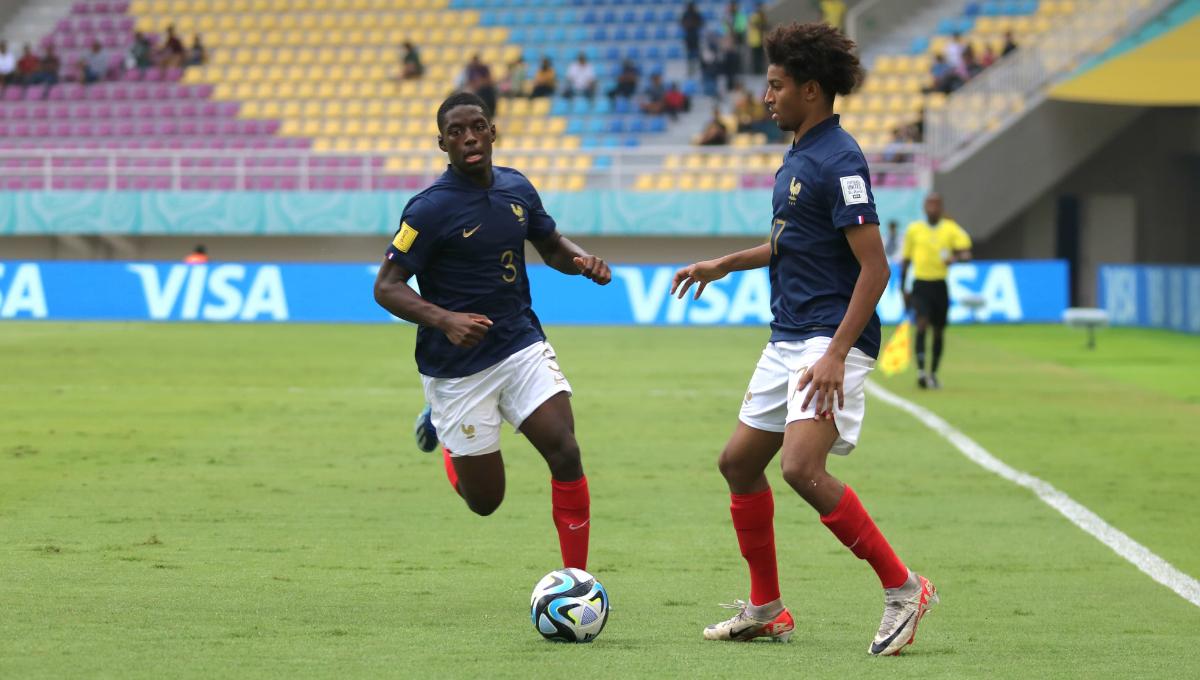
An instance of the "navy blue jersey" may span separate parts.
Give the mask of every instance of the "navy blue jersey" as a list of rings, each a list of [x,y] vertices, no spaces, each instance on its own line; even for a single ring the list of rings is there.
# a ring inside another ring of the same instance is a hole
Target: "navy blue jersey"
[[[832,337],[845,315],[861,268],[841,228],[854,225],[879,223],[870,186],[870,174],[864,155],[855,140],[841,128],[836,114],[809,131],[789,149],[776,176],[773,197],[770,274],[773,321],[771,341],[791,341],[823,336]],[[880,320],[875,313],[854,346],[875,358],[880,347]]]
[[[479,187],[450,167],[437,181],[411,199],[403,212],[401,225],[387,251],[387,258],[415,274],[422,298],[449,311],[486,315],[494,324],[477,346],[467,349],[454,346],[441,331],[424,326],[418,329],[415,355],[419,371],[428,377],[451,378],[468,376],[496,364],[525,347],[546,338],[532,307],[524,257],[524,240],[540,240],[554,233],[556,224],[546,212],[534,187],[524,175],[510,168],[494,167],[492,187]]]

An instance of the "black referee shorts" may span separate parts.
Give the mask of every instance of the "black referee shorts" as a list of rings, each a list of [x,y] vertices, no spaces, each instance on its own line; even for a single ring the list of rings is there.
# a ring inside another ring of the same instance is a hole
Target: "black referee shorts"
[[[926,280],[914,280],[911,297],[914,310],[918,318],[926,318],[931,325],[941,327],[947,324],[949,304],[948,289],[945,280],[930,281]]]

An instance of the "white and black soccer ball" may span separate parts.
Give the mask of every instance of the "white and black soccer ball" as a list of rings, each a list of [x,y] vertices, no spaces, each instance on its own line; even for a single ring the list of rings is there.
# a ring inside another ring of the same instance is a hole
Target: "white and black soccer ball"
[[[549,640],[567,642],[590,642],[598,636],[605,626],[609,613],[609,599],[606,590],[593,576],[582,570],[573,568],[566,568],[550,572],[538,582],[533,591],[531,599],[531,617],[534,626],[542,636]]]

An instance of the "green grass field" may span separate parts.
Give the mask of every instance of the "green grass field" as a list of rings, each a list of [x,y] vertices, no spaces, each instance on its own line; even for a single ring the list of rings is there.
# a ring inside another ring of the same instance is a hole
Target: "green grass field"
[[[776,528],[784,594],[799,623],[791,645],[705,643],[699,629],[728,613],[715,605],[747,595],[748,585],[728,515],[728,496],[714,465],[765,337],[763,329],[554,328],[550,335],[576,391],[574,403],[593,499],[592,570],[611,592],[613,609],[607,630],[593,645],[558,645],[541,641],[527,618],[529,592],[538,578],[559,564],[545,466],[527,442],[505,433],[509,494],[499,512],[485,519],[470,514],[445,483],[439,459],[415,451],[409,429],[422,402],[408,327],[4,323],[0,330],[0,678],[321,677],[829,677],[1195,677],[1200,609],[1154,582],[1021,488],[981,470],[909,415],[874,400],[859,450],[832,463],[832,471],[855,487],[903,558],[936,581],[943,598],[904,657],[878,660],[865,655],[883,604],[873,572],[850,555],[771,471],[777,494]],[[1042,477],[1192,576],[1200,575],[1200,342],[1194,337],[1146,331],[1104,330],[1094,353],[1083,350],[1083,334],[1056,327],[952,328],[941,393],[918,393],[911,374],[881,383],[929,407],[1012,466]]]

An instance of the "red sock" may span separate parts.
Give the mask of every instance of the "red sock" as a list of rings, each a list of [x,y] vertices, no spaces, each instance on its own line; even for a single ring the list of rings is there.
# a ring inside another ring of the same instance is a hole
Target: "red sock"
[[[552,479],[552,515],[558,533],[562,558],[564,567],[586,569],[590,528],[590,500],[586,475],[577,480],[569,482],[563,482]]]
[[[868,562],[876,572],[884,588],[897,588],[906,582],[908,574],[907,568],[894,552],[852,489],[847,484],[841,499],[833,512],[820,518],[822,522],[855,556]]]
[[[732,494],[730,509],[741,553],[748,563],[751,580],[750,604],[757,606],[772,602],[780,597],[773,525],[774,503],[771,488],[763,491],[746,495]]]
[[[462,495],[458,487],[458,476],[453,464],[451,457],[451,451],[447,448],[443,446],[443,455],[445,471],[450,484],[457,494]]]

